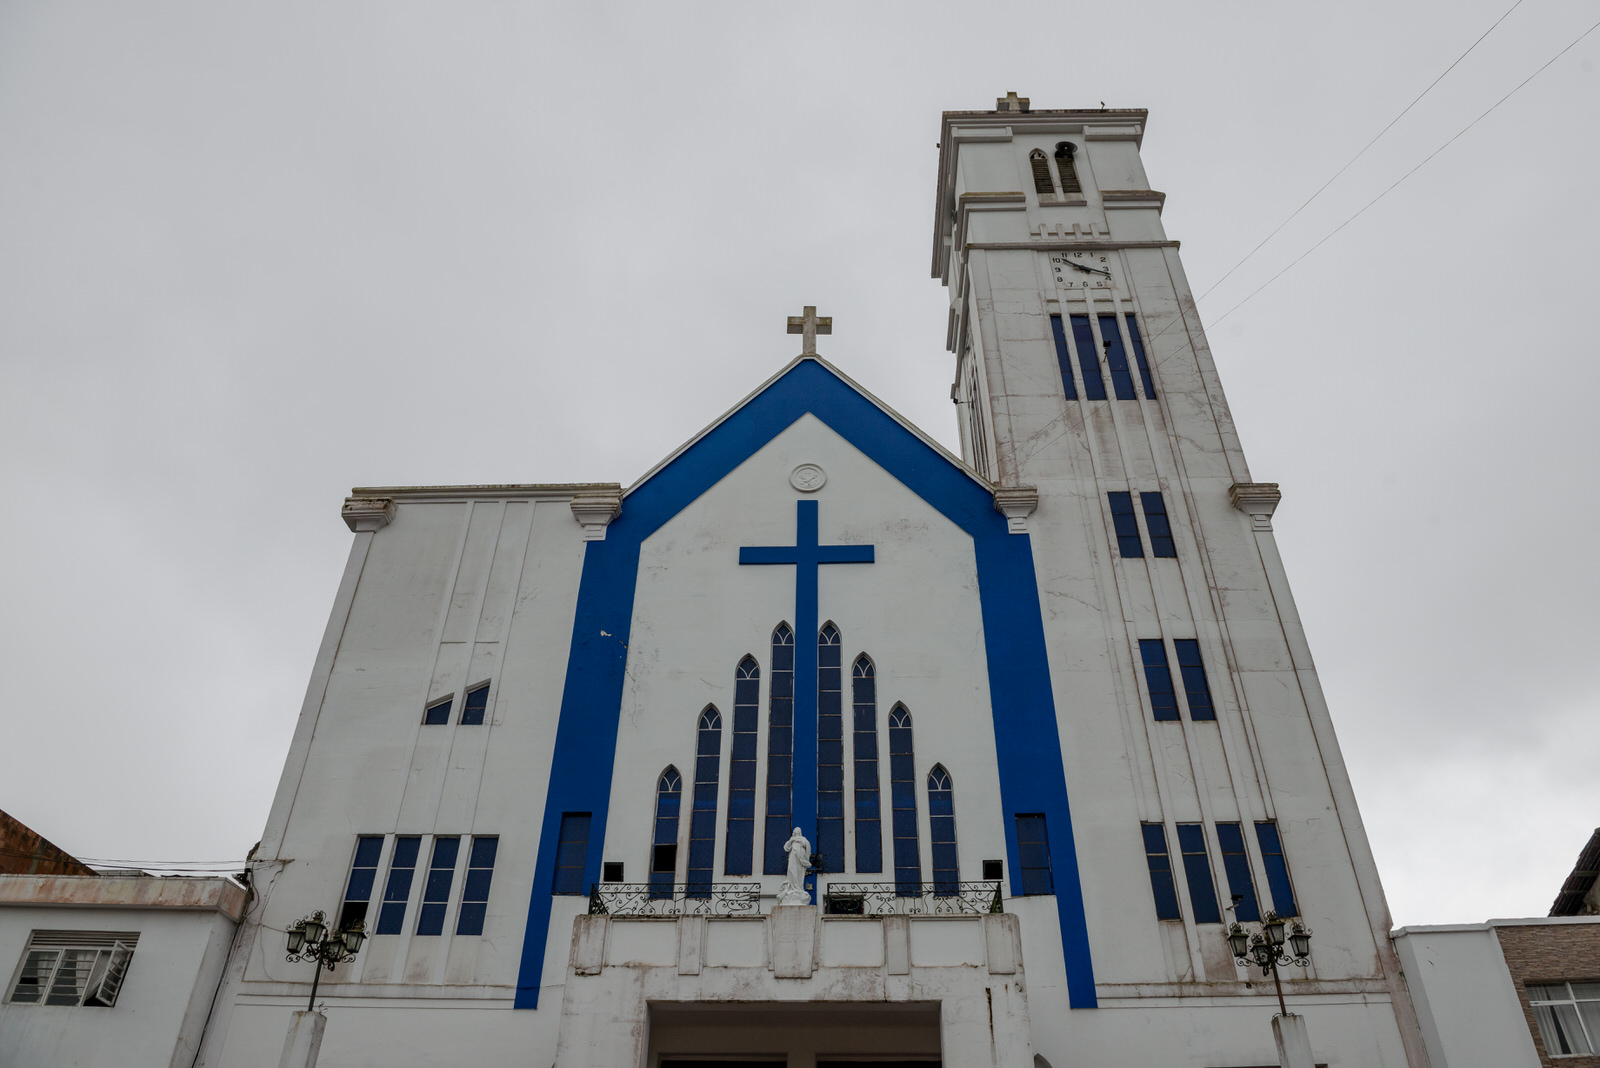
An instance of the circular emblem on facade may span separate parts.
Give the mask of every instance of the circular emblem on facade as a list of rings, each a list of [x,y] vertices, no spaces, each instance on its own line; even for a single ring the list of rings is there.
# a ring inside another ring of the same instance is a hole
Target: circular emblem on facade
[[[789,480],[792,486],[797,490],[804,493],[810,493],[818,491],[825,485],[827,477],[825,471],[816,464],[806,463],[798,466],[792,471]]]

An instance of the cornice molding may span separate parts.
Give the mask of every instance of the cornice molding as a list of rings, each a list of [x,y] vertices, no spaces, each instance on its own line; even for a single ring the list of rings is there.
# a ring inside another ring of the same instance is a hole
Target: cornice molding
[[[1029,534],[1027,519],[1037,509],[1039,494],[1036,486],[1004,486],[994,489],[994,507],[1006,517],[1009,534]]]
[[[1234,508],[1249,515],[1252,521],[1252,527],[1257,532],[1272,533],[1271,519],[1281,499],[1278,483],[1234,483],[1229,490],[1229,499]]]
[[[341,510],[341,516],[352,532],[376,532],[389,524],[395,516],[396,506],[393,497],[361,496],[351,496],[344,500]]]
[[[620,513],[622,494],[620,485],[604,492],[590,492],[572,497],[570,508],[575,518],[582,528],[582,540],[587,541],[605,541],[607,525]]]

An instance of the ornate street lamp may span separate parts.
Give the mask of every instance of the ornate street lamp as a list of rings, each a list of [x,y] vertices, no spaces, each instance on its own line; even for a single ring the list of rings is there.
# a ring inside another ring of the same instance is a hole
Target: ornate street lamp
[[[363,921],[355,920],[339,931],[330,933],[325,914],[319,910],[307,917],[299,920],[287,930],[287,961],[292,962],[315,961],[315,971],[308,1011],[315,1011],[315,1000],[322,968],[332,971],[338,964],[353,961],[366,936]]]
[[[1282,1016],[1288,1016],[1278,966],[1308,967],[1311,931],[1296,919],[1289,928],[1287,921],[1270,911],[1257,932],[1252,933],[1237,921],[1231,923],[1225,935],[1229,947],[1239,965],[1248,969],[1252,964],[1261,968],[1263,977],[1271,973],[1274,980]]]

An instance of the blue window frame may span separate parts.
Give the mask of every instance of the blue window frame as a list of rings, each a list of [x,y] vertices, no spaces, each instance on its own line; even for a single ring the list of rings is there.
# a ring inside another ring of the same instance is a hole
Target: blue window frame
[[[1047,832],[1046,817],[1042,814],[1017,814],[1014,819],[1019,851],[1019,859],[1022,876],[1021,895],[1050,895],[1054,893]]]
[[[1198,639],[1177,639],[1174,643],[1180,672],[1191,719],[1197,721],[1214,721],[1216,716],[1203,664]]]
[[[400,934],[403,930],[403,923],[420,849],[421,836],[399,836],[396,840],[385,889],[383,903],[380,911],[376,934]]]
[[[702,898],[710,895],[713,875],[721,746],[722,722],[720,714],[713,705],[702,711],[698,723],[695,774],[689,837],[689,851],[686,878],[688,896]]]
[[[1178,704],[1164,642],[1160,639],[1140,639],[1139,646],[1154,718],[1158,721],[1175,721],[1180,719]]]
[[[1098,319],[1103,343],[1105,348],[1107,365],[1111,375],[1115,396],[1121,400],[1137,399],[1124,345],[1115,315],[1100,315]]]
[[[955,896],[959,891],[959,871],[953,798],[953,785],[950,775],[942,765],[936,764],[930,771],[927,781],[932,869],[935,896]]]
[[[1262,853],[1274,909],[1280,917],[1298,917],[1299,912],[1278,830],[1274,821],[1258,821],[1255,828]]]
[[[1071,356],[1061,315],[1051,316],[1051,326],[1060,373],[1066,397],[1070,400],[1077,400],[1077,394],[1071,364]]]
[[[1181,823],[1176,825],[1190,899],[1195,923],[1220,923],[1222,919],[1217,902],[1202,825],[1197,823]]]
[[[446,698],[428,705],[425,709],[423,725],[445,725],[449,723],[450,714],[453,702],[453,698]]]
[[[1135,314],[1126,313],[1125,318],[1135,362],[1139,370],[1146,398],[1153,399],[1156,395],[1151,369],[1147,361]]]
[[[671,898],[677,867],[678,831],[682,785],[681,775],[675,767],[668,766],[661,774],[658,780],[650,869],[650,898]]]
[[[921,896],[921,877],[912,717],[904,705],[896,704],[889,716],[889,737],[891,784],[893,849],[897,894],[904,896]]]
[[[1157,917],[1161,920],[1180,920],[1181,914],[1164,826],[1158,823],[1143,823],[1141,827]]]
[[[1097,349],[1088,315],[1072,315],[1070,318],[1074,345],[1077,350],[1080,370],[1083,376],[1085,396],[1087,400],[1106,400],[1107,396],[1101,373]]]
[[[760,670],[756,660],[746,655],[736,668],[730,763],[729,805],[724,852],[724,874],[732,876],[749,876],[752,872],[757,772]]]
[[[483,931],[487,903],[497,852],[498,838],[494,836],[473,836],[456,931],[456,935],[479,936]]]
[[[1168,515],[1161,492],[1142,492],[1140,496],[1151,544],[1152,555],[1158,557],[1175,558],[1177,554]]]
[[[358,837],[346,891],[339,918],[339,929],[343,929],[353,922],[365,922],[375,884],[384,836],[375,835]]]
[[[584,883],[592,813],[563,813],[560,829],[552,893],[559,895],[581,895],[586,893]]]
[[[787,623],[781,623],[773,632],[771,644],[771,679],[770,683],[766,814],[764,848],[764,874],[786,874],[787,858],[782,847],[791,834],[793,763],[793,689],[795,656],[794,633]]]
[[[460,725],[482,725],[485,721],[485,716],[489,691],[489,683],[485,682],[466,693],[460,721]]]
[[[839,630],[830,621],[820,629],[818,639],[817,841],[816,852],[820,855],[821,871],[835,873],[845,870],[842,686],[842,654]]]
[[[1238,822],[1216,824],[1218,838],[1231,897],[1235,899],[1234,918],[1243,922],[1256,922],[1261,918],[1241,826]]]
[[[433,845],[432,857],[424,888],[424,896],[418,919],[417,936],[437,936],[442,934],[446,909],[448,905],[456,863],[459,855],[460,837],[435,837]]]
[[[876,723],[875,664],[863,653],[854,663],[852,675],[854,784],[855,873],[878,873],[882,871],[881,803],[879,769],[879,745]]]
[[[1124,558],[1143,558],[1143,550],[1130,492],[1113,491],[1107,494],[1120,556]]]

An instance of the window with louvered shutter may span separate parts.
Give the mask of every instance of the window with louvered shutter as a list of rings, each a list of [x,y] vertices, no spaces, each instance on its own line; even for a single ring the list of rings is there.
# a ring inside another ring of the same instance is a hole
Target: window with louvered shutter
[[[1055,191],[1047,157],[1044,152],[1035,149],[1030,155],[1029,159],[1036,193],[1042,194],[1053,195]]]
[[[32,932],[18,974],[7,999],[11,1004],[40,1004],[56,1006],[113,1006],[119,994],[139,937],[137,932],[39,930]]]

